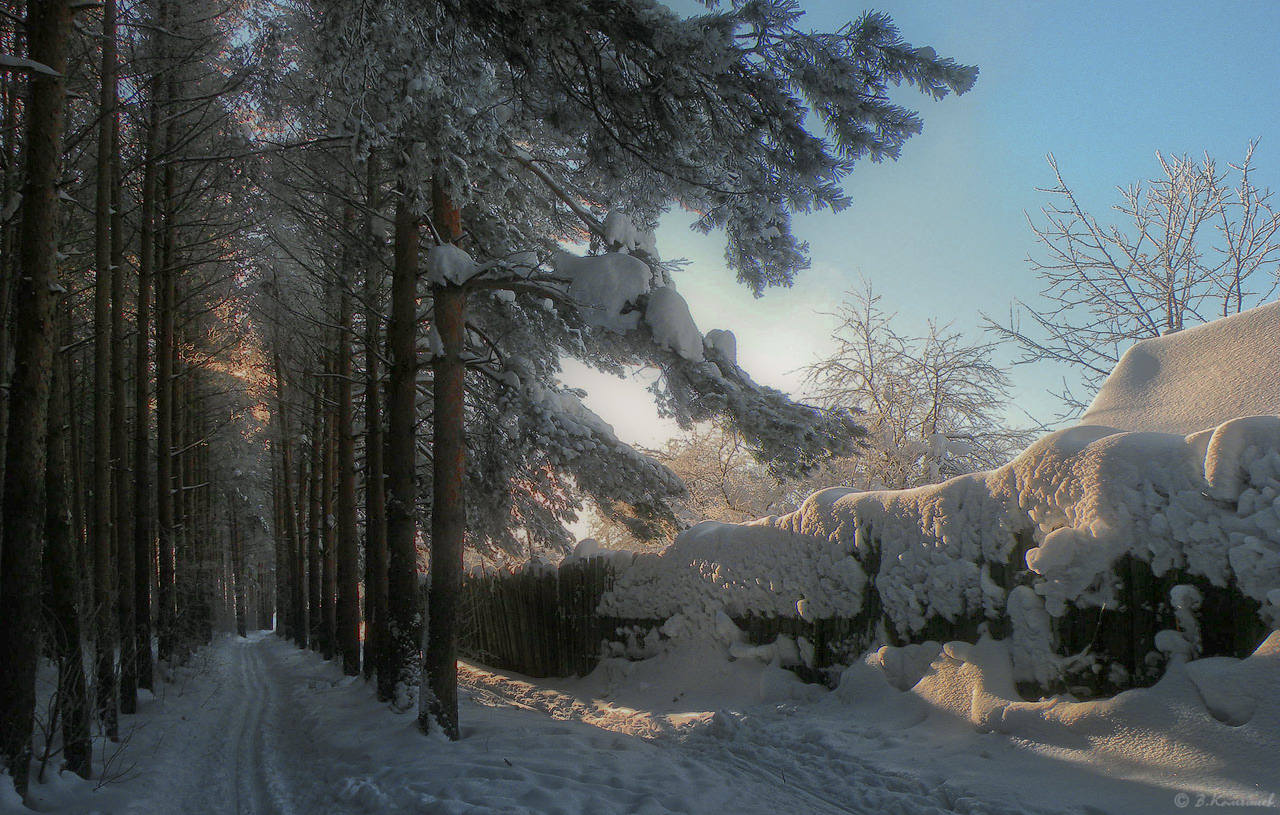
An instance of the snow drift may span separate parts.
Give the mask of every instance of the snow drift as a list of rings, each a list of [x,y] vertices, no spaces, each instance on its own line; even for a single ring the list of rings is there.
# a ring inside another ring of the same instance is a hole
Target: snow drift
[[[1084,687],[1109,692],[1155,681],[1170,664],[1203,655],[1247,656],[1280,620],[1280,304],[1272,304],[1197,328],[1140,343],[1125,354],[1079,425],[1047,435],[1003,468],[912,490],[863,492],[835,487],[815,493],[795,512],[742,525],[705,523],[683,532],[661,556],[639,556],[601,601],[601,612],[619,617],[667,620],[668,635],[713,627],[716,612],[816,619],[849,618],[860,623],[849,651],[935,639],[976,639],[985,634],[1008,641],[1014,679],[1048,688]]]

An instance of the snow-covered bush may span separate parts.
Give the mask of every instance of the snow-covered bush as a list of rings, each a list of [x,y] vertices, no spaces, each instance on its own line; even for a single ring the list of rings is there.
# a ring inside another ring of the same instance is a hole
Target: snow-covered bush
[[[740,525],[704,523],[682,533],[662,555],[639,557],[601,602],[602,612],[623,617],[675,618],[671,633],[712,626],[716,613],[861,619],[866,646],[990,635],[1011,639],[1015,679],[1049,688],[1075,684],[1110,690],[1151,681],[1169,660],[1212,654],[1247,655],[1280,616],[1280,336],[1280,304],[1272,304],[1216,323],[1138,344],[1125,355],[1080,425],[1046,435],[1005,467],[907,491],[859,491],[835,487],[812,494],[796,512]],[[1105,415],[1110,426],[1091,423]]]

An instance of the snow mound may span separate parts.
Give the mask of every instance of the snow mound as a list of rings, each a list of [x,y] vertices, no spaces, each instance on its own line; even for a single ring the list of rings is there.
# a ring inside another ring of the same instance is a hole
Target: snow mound
[[[1244,633],[1280,623],[1280,415],[1223,416],[1233,410],[1280,410],[1280,307],[1268,307],[1145,344],[1120,363],[1082,424],[1046,435],[1005,467],[911,490],[862,492],[835,487],[812,494],[796,512],[740,525],[704,523],[682,533],[661,556],[639,557],[601,601],[601,612],[631,618],[668,619],[663,633],[697,632],[713,625],[714,613],[772,615],[813,620],[862,618],[879,642],[917,641],[950,631],[965,637],[996,629],[1008,638],[1013,679],[1047,687],[1075,672],[1103,678],[1114,688],[1156,678],[1160,667],[1207,653],[1240,653],[1251,633],[1208,647],[1198,620],[1205,592],[1213,591],[1219,612],[1240,615],[1234,628]],[[1145,616],[1156,628],[1109,654],[1091,642],[1075,655],[1060,648],[1074,610]],[[1203,377],[1202,367],[1219,358],[1258,367],[1247,375]],[[1138,431],[1089,423],[1102,414]],[[1157,360],[1159,369],[1140,384],[1144,360]],[[1190,424],[1206,417],[1222,420],[1206,426]]]
[[[1238,417],[1280,414],[1280,302],[1275,302],[1186,330],[1140,342],[1126,351],[1079,423],[1128,430],[1188,434]]]
[[[1198,776],[1229,771],[1243,782],[1261,777],[1258,747],[1273,742],[1272,730],[1280,724],[1280,707],[1272,690],[1280,683],[1280,632],[1275,632],[1245,659],[1218,657],[1175,666],[1153,687],[1128,691],[1110,699],[1083,702],[1060,696],[1028,702],[1017,695],[1008,644],[983,637],[976,643],[921,644],[872,652],[844,672],[835,696],[850,704],[914,713],[920,721],[949,714],[981,733],[1005,734],[1038,751],[1138,778],[1149,772],[1153,779],[1175,778],[1188,785]],[[1238,801],[1254,803],[1268,797],[1240,794]]]

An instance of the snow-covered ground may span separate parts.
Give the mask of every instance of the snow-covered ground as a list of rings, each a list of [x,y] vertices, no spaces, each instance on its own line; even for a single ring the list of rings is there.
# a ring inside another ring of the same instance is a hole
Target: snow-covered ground
[[[506,676],[464,664],[461,742],[419,735],[412,715],[396,715],[375,701],[369,684],[341,677],[338,667],[262,631],[247,638],[223,637],[197,661],[198,672],[183,671],[121,724],[129,740],[112,767],[124,777],[104,786],[53,773],[33,788],[33,804],[43,812],[145,815],[221,813],[724,813],[1171,813],[1186,804],[1276,804],[1275,748],[1280,727],[1280,700],[1267,691],[1280,681],[1280,636],[1250,660],[1205,660],[1177,668],[1157,687],[1123,694],[1107,703],[1009,703],[999,649],[950,647],[931,661],[924,651],[854,666],[835,692],[801,684],[789,673],[753,658],[731,659],[724,645],[678,646],[640,663],[609,659],[585,679],[539,680]],[[12,797],[0,799],[0,812],[19,811]]]

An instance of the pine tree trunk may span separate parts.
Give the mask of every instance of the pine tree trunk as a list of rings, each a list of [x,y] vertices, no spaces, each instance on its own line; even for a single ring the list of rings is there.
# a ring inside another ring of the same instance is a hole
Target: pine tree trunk
[[[278,624],[284,625],[286,637],[291,636],[296,640],[299,635],[299,571],[295,560],[299,549],[297,520],[295,509],[293,482],[292,441],[288,417],[282,361],[278,351],[273,359],[275,373],[281,465],[280,484],[282,493],[280,499],[280,514],[283,525],[285,557],[277,563],[277,570],[283,569],[284,579],[278,581]]]
[[[138,257],[137,336],[135,351],[135,388],[134,399],[135,421],[133,489],[134,509],[134,559],[136,676],[138,687],[149,690],[153,688],[151,605],[152,576],[155,560],[153,516],[151,512],[152,488],[150,473],[150,372],[151,290],[155,252],[155,140],[157,133],[157,110],[154,104],[149,109],[140,209],[141,229]]]
[[[112,183],[117,115],[116,94],[115,0],[105,0],[103,7],[102,64],[97,155],[97,186],[95,212],[94,390],[93,517],[92,525],[97,699],[98,714],[110,739],[118,740],[118,680],[115,653],[117,642],[114,543],[115,528],[112,495],[111,425],[112,418],[111,345],[111,297],[113,285],[111,222]]]
[[[190,606],[188,630],[192,648],[212,642],[213,614],[213,554],[212,491],[199,488],[207,450],[197,442],[204,436],[192,368],[188,362],[183,379],[183,438],[179,445],[181,452],[181,486],[178,493],[182,498],[181,535],[191,564],[188,570]],[[191,325],[188,319],[183,326]]]
[[[118,154],[113,162],[112,209],[112,258],[113,272],[111,329],[112,333],[111,368],[113,402],[111,447],[115,529],[114,537],[117,567],[116,582],[118,598],[118,626],[120,649],[120,711],[125,714],[136,714],[138,681],[137,664],[135,562],[133,481],[129,469],[129,442],[126,423],[127,385],[124,307],[125,296],[123,204],[121,198],[120,162]],[[135,428],[135,434],[145,433],[143,428]]]
[[[6,455],[9,408],[9,388],[10,308],[16,276],[16,241],[18,225],[11,219],[0,224],[0,383],[5,386],[0,388],[0,491],[3,486],[3,478]],[[16,190],[18,155],[17,148],[20,125],[18,114],[19,103],[16,77],[10,75],[5,77],[0,89],[3,94],[3,127],[0,131],[0,149],[3,166],[12,169],[4,172],[0,192],[5,202],[11,201]],[[5,44],[9,53],[19,53],[16,31]],[[0,547],[3,540],[3,528],[0,526]]]
[[[70,374],[69,362],[64,358],[55,358],[52,370],[46,480],[46,515],[45,530],[48,547],[44,555],[45,602],[53,644],[53,654],[58,666],[58,714],[62,723],[63,757],[68,769],[84,778],[89,778],[92,766],[92,744],[90,734],[91,711],[83,661],[80,597],[81,559],[72,523],[70,484],[69,417],[71,409],[68,391]]]
[[[170,164],[163,167],[163,210],[160,261],[156,279],[156,411],[157,433],[156,463],[157,467],[156,488],[158,564],[156,622],[159,641],[158,657],[172,662],[176,650],[177,620],[176,592],[177,562],[176,502],[174,493],[175,389],[174,371],[176,288],[176,185],[175,168]],[[164,154],[170,153],[173,145],[172,122],[165,125]]]
[[[353,308],[349,280],[340,281],[338,353],[336,376],[337,410],[337,464],[338,478],[337,537],[338,541],[336,617],[338,648],[342,655],[344,675],[355,676],[360,670],[359,550],[355,476],[356,471],[352,384],[353,369],[351,336],[353,320],[352,313]],[[349,274],[350,264],[344,270],[344,274]]]
[[[175,632],[174,644],[180,662],[185,660],[193,634],[192,625],[194,601],[193,589],[195,562],[190,546],[189,518],[186,499],[184,469],[187,459],[185,448],[187,439],[185,397],[187,383],[183,373],[178,349],[183,345],[182,315],[176,304],[181,302],[181,287],[175,281],[175,341],[171,349],[173,378],[171,474],[172,478],[174,566]]]
[[[367,264],[364,282],[365,322],[364,352],[366,375],[364,401],[366,433],[366,522],[365,533],[366,568],[365,577],[366,605],[366,631],[364,673],[367,679],[376,671],[377,698],[385,703],[391,700],[394,682],[387,639],[387,563],[386,512],[383,455],[382,411],[379,390],[379,342],[381,287],[377,284],[380,272],[376,261]],[[367,170],[366,205],[371,213],[366,227],[371,236],[373,231],[372,214],[379,210],[378,191],[378,167],[376,156],[371,156]]]
[[[276,562],[276,575],[277,581],[283,580],[287,570],[284,563],[285,547],[281,544],[284,533],[284,519],[282,515],[282,495],[283,489],[280,476],[281,467],[278,442],[268,440],[270,459],[272,519],[271,527],[273,544],[273,552]],[[281,629],[276,633],[287,637],[286,609],[282,607],[277,610],[277,615],[281,621]],[[277,591],[277,596],[283,596],[283,592]],[[261,624],[258,628],[266,628]]]
[[[457,658],[462,562],[466,525],[465,496],[466,456],[465,419],[465,369],[466,289],[447,284],[432,286],[433,320],[443,348],[433,361],[433,492],[431,534],[431,580],[428,601],[428,634],[424,670],[428,677],[419,710],[419,727],[426,733],[434,721],[452,741],[460,738],[457,696]],[[437,234],[451,243],[461,237],[460,213],[450,200],[439,175],[433,181],[432,213]]]
[[[309,493],[308,562],[309,647],[319,653],[323,636],[322,593],[322,565],[321,544],[324,521],[322,517],[321,471],[324,465],[324,435],[322,378],[316,377],[314,381],[314,405],[311,434]]]
[[[5,611],[0,617],[0,762],[11,774],[19,795],[27,794],[35,700],[35,676],[39,654],[38,623],[40,616],[41,562],[45,515],[44,492],[50,375],[53,349],[52,332],[53,289],[57,286],[57,186],[61,163],[66,70],[71,13],[67,0],[46,0],[28,9],[29,58],[52,68],[58,75],[32,73],[26,144],[26,186],[19,246],[21,274],[17,282],[11,321],[16,362],[10,390],[10,409],[2,507],[5,538],[0,551],[0,597],[4,598]]]
[[[457,657],[462,558],[466,524],[465,501],[465,364],[461,356],[464,347],[466,291],[461,286],[432,286],[434,322],[444,350],[433,360],[433,494],[431,532],[431,579],[428,608],[428,634],[424,670],[427,676],[418,722],[425,732],[437,724],[452,741],[460,738],[457,698]]]
[[[336,652],[336,611],[337,575],[335,508],[336,432],[336,414],[333,407],[336,392],[332,361],[326,364],[325,399],[324,444],[322,460],[323,467],[321,488],[322,504],[322,614],[323,621],[322,654],[326,660],[332,660]]]
[[[245,581],[244,551],[242,535],[236,514],[229,499],[227,505],[230,540],[230,548],[233,588],[234,615],[237,634],[243,638],[247,636],[247,601]]]
[[[297,457],[296,488],[295,503],[292,508],[296,538],[295,542],[294,587],[295,642],[303,649],[309,646],[309,617],[308,606],[309,590],[307,537],[305,533],[307,513],[309,505],[307,467],[307,457],[299,446]]]
[[[385,452],[387,496],[388,608],[389,665],[393,691],[392,706],[404,712],[414,704],[420,674],[421,604],[419,600],[416,543],[416,377],[417,371],[416,328],[419,227],[413,204],[403,187],[396,211],[391,316],[387,332],[390,363],[387,397],[389,418]]]

